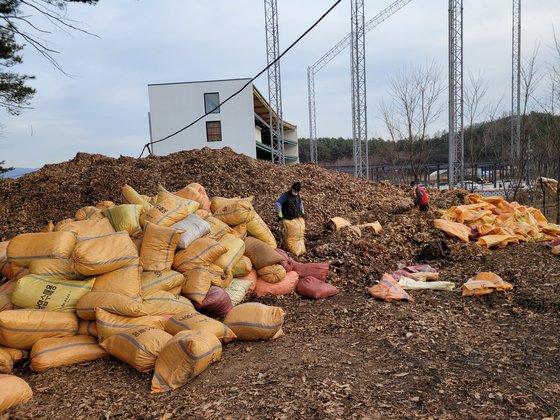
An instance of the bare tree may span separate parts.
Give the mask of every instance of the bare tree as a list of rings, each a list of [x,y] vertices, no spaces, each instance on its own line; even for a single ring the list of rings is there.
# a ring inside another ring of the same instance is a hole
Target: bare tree
[[[405,67],[390,80],[389,94],[392,101],[387,105],[383,104],[381,110],[385,124],[394,142],[404,140],[407,146],[407,158],[412,173],[416,178],[420,172],[421,165],[427,161],[429,154],[427,147],[427,130],[442,112],[443,107],[439,100],[441,94],[444,90],[444,86],[441,80],[441,69],[434,62],[417,68]]]
[[[475,123],[484,111],[486,107],[481,107],[481,102],[486,93],[488,88],[487,84],[483,82],[480,74],[475,77],[469,71],[468,82],[465,86],[463,98],[464,98],[464,107],[468,125],[465,131],[465,137],[467,138],[468,150],[471,172],[478,160],[478,152],[475,148]],[[473,182],[476,174],[472,173],[471,175],[473,178]]]
[[[527,113],[530,106],[535,99],[535,93],[543,77],[543,73],[538,70],[537,59],[539,48],[537,44],[533,50],[532,54],[525,62],[521,69],[522,108],[521,117],[520,145],[513,164],[513,183],[512,187],[513,199],[515,200],[525,180],[530,193],[534,193],[535,185],[533,181],[536,177],[531,173],[533,161],[533,152],[531,142],[531,136],[533,127],[529,126]]]

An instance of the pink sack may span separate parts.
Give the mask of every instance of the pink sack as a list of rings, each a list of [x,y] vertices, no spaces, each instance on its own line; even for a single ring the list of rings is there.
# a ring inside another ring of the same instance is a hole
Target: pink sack
[[[283,250],[279,248],[276,248],[276,251],[283,257],[283,261],[281,262],[280,263],[286,271],[286,272],[293,271],[293,263],[295,263],[295,261]]]
[[[292,265],[293,265],[293,271],[297,272],[300,278],[310,277],[314,277],[324,282],[325,282],[328,274],[329,268],[329,264],[325,263],[300,263],[294,261]]]
[[[339,290],[334,286],[321,280],[311,276],[309,276],[299,280],[296,291],[301,296],[313,299],[320,299],[329,297],[338,294]]]
[[[259,297],[270,295],[285,295],[290,293],[295,290],[297,284],[299,279],[298,275],[295,271],[291,271],[286,273],[286,275],[280,282],[276,283],[269,283],[257,277],[257,280],[254,292],[258,298]]]
[[[193,304],[196,310],[208,316],[213,317],[221,318],[225,317],[230,310],[234,308],[230,296],[222,288],[215,286],[211,286],[204,300],[200,304],[193,301]]]
[[[418,265],[408,266],[404,268],[404,269],[412,273],[421,272],[437,272],[437,269],[434,268],[427,264],[420,264],[422,265]]]

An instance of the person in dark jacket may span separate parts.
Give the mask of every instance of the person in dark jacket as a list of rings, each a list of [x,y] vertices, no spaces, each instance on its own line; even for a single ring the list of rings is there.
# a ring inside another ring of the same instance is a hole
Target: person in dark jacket
[[[275,203],[275,208],[279,219],[291,220],[304,216],[304,207],[300,196],[301,186],[301,182],[295,182],[288,191],[281,194]]]
[[[429,199],[428,195],[425,189],[414,181],[410,182],[414,190],[414,205],[419,208],[420,211],[424,212],[428,211],[429,205],[428,206]]]

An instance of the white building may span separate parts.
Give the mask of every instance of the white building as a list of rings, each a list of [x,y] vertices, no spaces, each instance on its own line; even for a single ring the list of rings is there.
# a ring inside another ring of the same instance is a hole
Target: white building
[[[237,152],[255,158],[271,160],[270,122],[270,107],[265,99],[249,79],[214,80],[213,81],[153,84],[148,85],[150,137],[152,142],[152,153],[159,155],[166,155],[177,151],[197,149],[204,147],[219,149],[227,146]],[[297,127],[284,121],[284,153],[286,163],[299,163],[298,151]],[[164,141],[156,142],[175,133],[177,134]],[[236,92],[240,93],[228,100]]]

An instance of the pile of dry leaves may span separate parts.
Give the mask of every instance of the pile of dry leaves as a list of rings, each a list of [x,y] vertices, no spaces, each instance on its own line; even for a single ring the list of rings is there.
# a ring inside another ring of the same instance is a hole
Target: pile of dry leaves
[[[285,336],[273,342],[228,344],[221,361],[179,390],[163,395],[150,395],[146,377],[114,358],[32,374],[25,366],[15,370],[34,390],[34,400],[8,411],[7,418],[186,418],[388,418],[403,417],[430,418],[545,418],[560,415],[560,328],[560,259],[539,243],[527,243],[493,251],[446,236],[432,225],[438,211],[463,202],[465,191],[430,191],[431,210],[425,214],[409,207],[412,197],[411,187],[369,182],[312,165],[280,166],[239,155],[228,149],[206,149],[141,159],[80,154],[68,162],[46,166],[37,172],[0,184],[0,240],[7,240],[20,233],[38,231],[50,220],[55,222],[74,215],[78,208],[108,199],[121,204],[120,189],[125,182],[143,194],[154,195],[159,183],[169,190],[177,190],[194,181],[203,185],[210,196],[255,196],[254,207],[280,239],[280,229],[274,210],[274,200],[295,181],[301,181],[307,220],[306,242],[308,253],[296,260],[330,263],[329,281],[342,291],[328,300],[309,301],[295,295],[266,297],[260,301],[286,309]],[[373,299],[365,292],[386,272],[393,272],[399,263],[408,265],[425,261],[438,269],[441,279],[461,284],[480,271],[492,271],[513,284],[513,291],[505,296],[489,295],[479,299],[462,298],[460,291],[412,291],[416,303],[389,303]],[[357,224],[378,220],[384,229],[378,234],[364,229],[361,236],[347,229],[334,232],[326,228],[328,220],[337,215]]]

